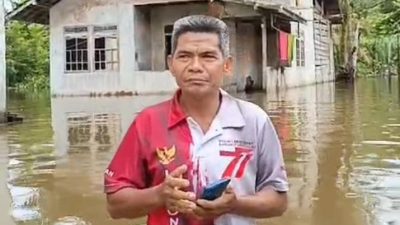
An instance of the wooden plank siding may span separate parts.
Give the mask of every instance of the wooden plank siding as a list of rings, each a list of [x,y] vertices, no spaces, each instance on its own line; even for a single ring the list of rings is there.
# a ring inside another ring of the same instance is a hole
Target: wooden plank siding
[[[324,18],[319,10],[315,9],[314,12],[314,38],[315,58],[315,62],[316,76],[318,81],[320,76],[328,75],[324,73],[329,73],[330,61],[330,24],[328,19]]]

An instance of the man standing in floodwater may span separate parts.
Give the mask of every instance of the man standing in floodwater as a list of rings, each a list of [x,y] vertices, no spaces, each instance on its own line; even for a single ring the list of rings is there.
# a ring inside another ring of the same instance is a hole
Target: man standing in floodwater
[[[136,218],[148,215],[148,225],[214,224],[219,225],[246,225],[255,224],[254,218],[268,218],[282,215],[287,207],[287,199],[288,183],[280,143],[272,123],[266,113],[255,104],[234,98],[221,89],[224,77],[232,74],[232,59],[229,54],[229,34],[226,24],[221,20],[207,16],[190,16],[179,19],[174,25],[172,39],[172,52],[168,59],[169,70],[175,78],[179,87],[172,99],[144,109],[135,119],[128,130],[105,174],[105,191],[107,195],[108,210],[112,218]],[[212,201],[207,201],[200,198],[203,188],[208,184],[222,178],[231,178],[231,183],[222,196]]]

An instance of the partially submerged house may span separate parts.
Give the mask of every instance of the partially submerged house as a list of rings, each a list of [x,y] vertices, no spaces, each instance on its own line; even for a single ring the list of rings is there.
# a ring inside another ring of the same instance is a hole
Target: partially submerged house
[[[136,94],[168,92],[175,90],[176,86],[175,81],[168,71],[166,58],[171,49],[171,35],[173,22],[181,17],[194,14],[210,14],[222,18],[228,25],[231,32],[231,52],[235,60],[235,74],[224,82],[227,89],[240,91],[245,89],[246,80],[251,80],[255,89],[267,89],[284,88],[334,80],[333,51],[330,29],[332,23],[331,16],[340,14],[338,0],[228,0],[215,1],[192,0],[29,0],[7,16],[8,20],[20,20],[28,22],[49,25],[50,30],[51,94],[56,95],[82,95],[116,93],[131,93]]]

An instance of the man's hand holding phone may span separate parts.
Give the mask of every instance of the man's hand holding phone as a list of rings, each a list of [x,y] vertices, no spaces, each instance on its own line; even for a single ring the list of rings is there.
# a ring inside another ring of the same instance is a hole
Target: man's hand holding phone
[[[203,193],[201,198],[196,201],[198,207],[194,210],[194,214],[197,218],[204,219],[212,219],[222,215],[231,211],[235,204],[237,199],[233,189],[229,187],[230,179],[222,179],[211,184],[204,189]]]
[[[171,213],[180,213],[190,215],[198,219],[212,219],[231,211],[236,202],[236,196],[232,188],[227,186],[231,181],[228,179],[224,179],[216,182],[206,187],[200,199],[196,199],[196,195],[192,192],[188,192],[182,191],[186,188],[189,187],[190,183],[187,179],[182,178],[183,174],[187,171],[187,165],[182,165],[167,175],[164,182],[160,186],[160,195],[167,209]]]
[[[160,188],[161,192],[160,191],[161,197],[167,209],[172,213],[176,213],[191,214],[196,207],[195,200],[196,202],[196,197],[194,193],[190,192],[186,192],[181,189],[188,188],[190,184],[188,180],[182,178],[183,174],[187,171],[187,165],[182,165],[176,169],[166,176],[165,181],[161,184]]]

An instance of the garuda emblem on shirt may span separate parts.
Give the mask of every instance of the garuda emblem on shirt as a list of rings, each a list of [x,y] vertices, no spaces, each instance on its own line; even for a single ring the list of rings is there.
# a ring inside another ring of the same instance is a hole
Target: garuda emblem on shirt
[[[157,148],[156,151],[158,159],[159,160],[161,164],[166,165],[173,161],[175,158],[176,154],[176,150],[175,146],[170,147],[172,148],[163,147],[165,148]]]

